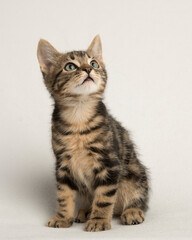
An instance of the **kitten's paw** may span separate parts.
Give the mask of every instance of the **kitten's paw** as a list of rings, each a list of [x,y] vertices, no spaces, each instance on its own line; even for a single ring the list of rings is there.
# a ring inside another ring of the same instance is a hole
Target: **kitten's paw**
[[[68,228],[72,225],[74,220],[72,218],[66,219],[68,218],[59,218],[58,216],[54,216],[56,217],[52,217],[48,222],[47,225],[48,227],[59,228]]]
[[[124,225],[134,225],[142,223],[144,220],[144,212],[142,210],[135,208],[129,208],[131,209],[126,209],[121,216],[121,223]]]
[[[82,223],[86,222],[86,213],[85,209],[80,209],[75,220],[76,223]]]
[[[85,230],[89,232],[94,232],[103,231],[111,229],[111,226],[109,220],[103,219],[95,219],[97,220],[92,219],[90,220],[88,220],[86,224]]]

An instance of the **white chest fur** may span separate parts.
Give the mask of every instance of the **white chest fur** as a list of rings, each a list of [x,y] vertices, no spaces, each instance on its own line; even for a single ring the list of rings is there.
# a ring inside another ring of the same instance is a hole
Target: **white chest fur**
[[[94,162],[93,161],[90,157],[88,159],[88,157],[84,150],[80,149],[82,150],[80,150],[73,154],[72,158],[70,160],[70,169],[74,178],[75,178],[77,182],[79,182],[84,185],[91,191],[92,187],[93,173]]]
[[[61,115],[63,119],[65,119],[71,123],[77,124],[80,123],[84,122],[91,117],[94,112],[94,109],[97,104],[97,100],[96,102],[95,99],[88,99],[85,97],[79,101],[70,103],[68,106],[68,107]]]

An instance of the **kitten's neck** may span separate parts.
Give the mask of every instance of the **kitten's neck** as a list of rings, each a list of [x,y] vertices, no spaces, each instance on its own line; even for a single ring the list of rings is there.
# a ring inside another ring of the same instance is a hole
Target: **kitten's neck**
[[[60,114],[60,118],[66,122],[70,123],[71,124],[76,124],[74,125],[85,123],[92,119],[90,118],[96,113],[98,104],[102,100],[91,96],[82,96],[82,97],[74,99],[69,100],[71,101],[58,102],[57,101],[56,106],[59,110]]]

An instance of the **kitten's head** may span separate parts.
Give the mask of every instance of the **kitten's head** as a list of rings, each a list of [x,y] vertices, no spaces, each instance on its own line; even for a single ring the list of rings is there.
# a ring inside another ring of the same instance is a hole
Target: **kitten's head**
[[[79,96],[96,95],[102,97],[103,92],[105,88],[107,77],[105,66],[103,62],[102,55],[102,47],[100,37],[96,36],[93,40],[89,47],[86,51],[75,51],[69,52],[64,54],[59,52],[48,42],[44,40],[40,40],[38,46],[37,54],[41,70],[43,74],[44,82],[52,96],[56,99],[63,99],[68,96],[73,97]]]

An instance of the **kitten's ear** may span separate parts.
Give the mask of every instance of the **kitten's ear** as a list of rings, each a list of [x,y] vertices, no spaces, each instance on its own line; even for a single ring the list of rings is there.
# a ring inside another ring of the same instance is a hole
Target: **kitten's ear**
[[[102,61],[103,60],[102,57],[102,45],[101,40],[99,35],[97,35],[93,40],[90,45],[88,49],[87,48],[87,53],[92,56],[93,56]]]
[[[42,72],[47,74],[50,73],[53,69],[55,65],[56,67],[58,57],[60,54],[48,41],[41,39],[38,44],[37,52],[37,56],[40,66],[40,68]]]

